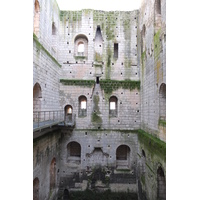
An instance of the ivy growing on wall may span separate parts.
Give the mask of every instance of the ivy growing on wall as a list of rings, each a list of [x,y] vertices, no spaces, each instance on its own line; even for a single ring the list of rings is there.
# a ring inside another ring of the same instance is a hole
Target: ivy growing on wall
[[[65,85],[79,86],[88,87],[93,87],[95,83],[95,81],[93,80],[74,80],[64,79],[60,79],[60,82]]]
[[[140,90],[140,81],[122,80],[124,81],[112,80],[108,80],[104,79],[106,80],[101,80],[100,83],[101,88],[103,89],[106,94],[112,94],[113,91],[118,89],[120,88],[127,89],[131,90],[136,89]]]

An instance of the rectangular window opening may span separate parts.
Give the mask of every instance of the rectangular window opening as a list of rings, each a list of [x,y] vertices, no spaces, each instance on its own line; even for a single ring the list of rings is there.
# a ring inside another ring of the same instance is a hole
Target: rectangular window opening
[[[114,58],[118,58],[118,43],[114,43]]]
[[[116,105],[115,102],[110,102],[110,110],[115,110],[116,109]]]
[[[96,77],[96,83],[99,84],[99,77]]]
[[[81,101],[81,109],[86,109],[86,101]]]

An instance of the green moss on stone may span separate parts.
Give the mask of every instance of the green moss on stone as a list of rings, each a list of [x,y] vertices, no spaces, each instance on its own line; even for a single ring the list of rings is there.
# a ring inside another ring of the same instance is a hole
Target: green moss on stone
[[[60,82],[65,85],[69,85],[74,86],[72,85],[77,86],[86,87],[90,87],[90,88],[94,86],[95,82],[94,80],[74,80],[64,79],[60,79]]]
[[[159,119],[158,124],[160,126],[166,127],[166,121],[164,120]]]
[[[113,91],[118,89],[120,88],[127,89],[131,90],[136,89],[140,90],[140,81],[136,81],[126,80],[122,81],[114,80],[101,80],[100,83],[101,88],[105,91],[103,92],[107,94],[112,94]]]
[[[140,130],[138,130],[138,138],[140,142],[144,144],[145,148],[147,148],[148,151],[152,156],[157,155],[163,159],[165,162],[166,158],[166,143],[157,138],[150,134],[145,132],[146,131]]]
[[[61,66],[58,62],[47,50],[38,40],[37,36],[33,33],[33,40],[35,41],[37,49],[42,50],[56,63],[60,68]]]

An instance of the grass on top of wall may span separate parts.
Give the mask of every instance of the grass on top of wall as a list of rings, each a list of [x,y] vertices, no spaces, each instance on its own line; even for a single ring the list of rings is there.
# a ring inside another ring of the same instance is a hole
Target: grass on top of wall
[[[33,33],[33,39],[36,43],[36,45],[39,50],[41,49],[56,63],[60,68],[61,66],[58,62],[47,50],[38,40],[37,36]]]
[[[72,85],[77,86],[90,87],[94,86],[95,82],[94,80],[76,80],[64,79],[60,79],[60,82],[65,85],[70,85],[74,86]]]
[[[138,130],[138,138],[140,142],[144,144],[147,149],[152,156],[155,155],[156,155],[160,156],[163,160],[166,160],[166,143],[157,138],[150,134],[145,132],[145,131],[142,130]]]

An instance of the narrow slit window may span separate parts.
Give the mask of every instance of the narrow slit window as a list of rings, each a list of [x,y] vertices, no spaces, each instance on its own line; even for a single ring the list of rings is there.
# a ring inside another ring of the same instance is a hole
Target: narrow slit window
[[[118,58],[118,43],[114,43],[114,58]]]

